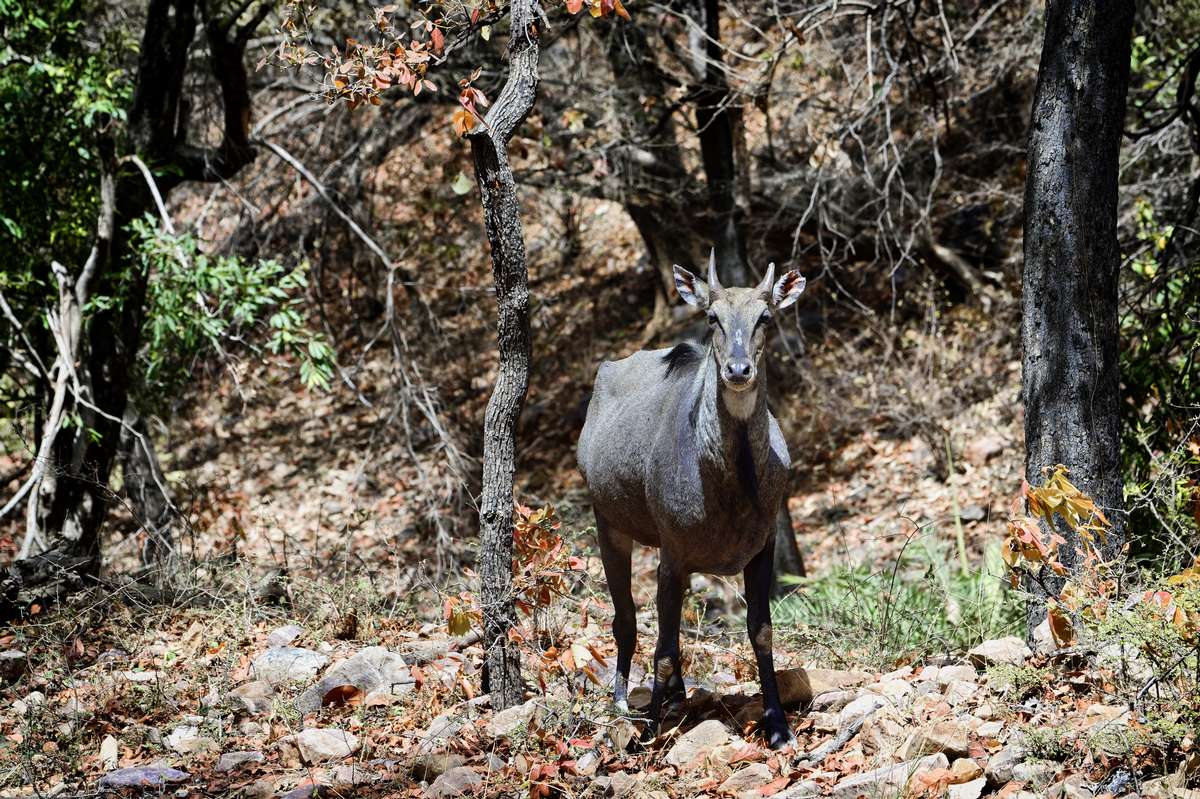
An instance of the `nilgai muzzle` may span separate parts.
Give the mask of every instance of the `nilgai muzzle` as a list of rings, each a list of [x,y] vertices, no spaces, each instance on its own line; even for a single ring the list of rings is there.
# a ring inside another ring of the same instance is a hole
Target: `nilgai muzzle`
[[[630,584],[632,543],[660,548],[657,594],[659,633],[654,658],[654,679],[647,734],[655,734],[664,702],[684,695],[679,640],[682,599],[690,573],[744,574],[748,631],[756,659],[765,703],[761,729],[773,748],[793,741],[781,704],[773,668],[769,599],[773,574],[774,522],[783,498],[790,457],[778,425],[768,409],[762,357],[771,314],[794,303],[805,288],[805,278],[790,270],[775,283],[773,263],[762,282],[753,288],[722,288],[711,256],[707,283],[679,266],[674,267],[676,289],[686,302],[706,312],[712,333],[705,347],[684,343],[670,349],[646,350],[600,365],[577,452],[578,464],[590,490],[596,518],[601,555],[615,610],[613,630],[618,650],[614,702],[627,712],[627,680],[636,643],[635,609]]]

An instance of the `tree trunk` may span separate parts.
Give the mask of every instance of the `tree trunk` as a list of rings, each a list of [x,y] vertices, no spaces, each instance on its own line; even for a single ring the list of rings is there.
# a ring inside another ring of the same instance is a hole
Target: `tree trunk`
[[[736,138],[739,122],[736,118],[739,110],[732,106],[732,99],[723,61],[723,48],[720,37],[719,0],[702,0],[705,33],[703,78],[696,99],[696,117],[703,163],[708,185],[710,212],[713,218],[712,227],[719,275],[725,285],[746,286],[752,280],[746,265],[746,252],[739,211],[736,200],[738,174],[735,162]]]
[[[507,155],[507,143],[533,107],[538,79],[538,35],[535,0],[515,0],[511,6],[509,72],[505,85],[486,118],[486,125],[477,125],[470,137],[491,255],[498,307],[498,344],[500,359],[496,383],[487,406],[484,427],[483,472],[480,508],[480,567],[485,646],[488,650],[485,677],[493,708],[497,710],[517,705],[523,699],[519,651],[508,635],[517,623],[512,591],[513,520],[516,426],[527,392],[531,351],[526,254],[515,182]]]
[[[1071,481],[1096,500],[1113,524],[1105,550],[1109,556],[1119,553],[1125,539],[1120,448],[1117,285],[1120,259],[1116,234],[1118,163],[1130,66],[1130,45],[1134,4],[1129,0],[1048,0],[1046,14],[1046,30],[1032,114],[1025,202],[1026,211],[1022,297],[1023,397],[1025,411],[1026,479],[1037,484],[1045,468],[1061,463],[1069,467]],[[1035,579],[1030,586],[1034,593],[1027,617],[1030,633],[1044,618],[1046,589]],[[1078,563],[1078,542],[1069,529],[1058,530],[1068,543],[1060,549],[1060,561],[1071,570]],[[1045,583],[1054,591],[1062,582],[1044,569]]]
[[[120,456],[124,490],[137,522],[147,536],[141,553],[143,564],[154,569],[157,577],[169,574],[175,553],[175,533],[176,509],[169,495],[164,474],[157,458],[146,420],[140,414],[127,410],[120,438]]]
[[[617,118],[623,126],[621,147],[612,153],[620,181],[619,196],[643,240],[649,262],[659,276],[653,319],[645,334],[649,339],[670,320],[669,309],[674,287],[672,266],[696,264],[698,252],[691,247],[692,236],[680,232],[692,229],[691,178],[683,162],[672,117],[665,104],[669,91],[640,20],[620,24],[611,19],[606,51],[622,108]],[[661,100],[647,110],[641,101],[645,97]]]

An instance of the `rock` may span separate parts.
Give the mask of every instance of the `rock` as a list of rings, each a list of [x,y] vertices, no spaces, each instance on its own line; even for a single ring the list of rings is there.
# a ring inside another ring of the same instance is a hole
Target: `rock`
[[[190,778],[188,773],[164,766],[140,766],[113,770],[103,775],[99,781],[99,787],[103,789],[117,790],[127,788],[152,787],[161,787],[169,784],[182,782]]]
[[[309,649],[286,646],[269,648],[255,659],[251,664],[252,672],[256,680],[264,681],[273,685],[291,682],[306,682],[313,679],[329,661],[328,656]]]
[[[730,740],[729,730],[720,720],[711,719],[701,723],[680,737],[664,757],[668,764],[682,768],[700,756],[709,752]]]
[[[363,649],[348,659],[334,666],[313,686],[296,698],[296,708],[303,714],[313,713],[322,706],[325,696],[332,690],[341,686],[352,685],[365,695],[381,692],[393,694],[407,694],[415,688],[415,682],[403,658],[383,647],[373,646]]]
[[[825,692],[813,698],[811,705],[809,709],[816,712],[838,712],[856,698],[857,694],[849,690],[837,690]]]
[[[315,764],[342,759],[357,751],[360,745],[357,737],[348,732],[335,729],[309,728],[279,740],[282,746],[293,746],[297,749],[302,760],[307,764]]]
[[[1003,721],[987,721],[979,725],[976,729],[976,735],[981,738],[997,738],[1003,730],[1005,725]]]
[[[1096,789],[1083,775],[1075,774],[1053,785],[1048,789],[1046,794],[1049,799],[1093,799],[1096,795]]]
[[[24,651],[14,649],[10,650],[0,651],[0,684],[8,684],[16,682],[25,672],[28,667],[28,659]]]
[[[983,521],[987,518],[988,510],[982,505],[976,503],[972,503],[962,508],[959,514],[959,518],[964,522],[976,522]]]
[[[968,656],[973,664],[978,668],[1000,664],[1021,665],[1032,653],[1021,638],[1013,636],[990,640],[982,643],[969,651]]]
[[[527,726],[539,712],[540,708],[535,699],[531,699],[522,704],[514,706],[498,712],[492,717],[487,726],[488,734],[495,738],[509,737]]]
[[[812,797],[817,797],[821,795],[821,787],[819,783],[813,780],[805,780],[790,786],[783,791],[772,795],[769,799],[809,799]]]
[[[947,799],[979,799],[986,787],[987,783],[987,778],[981,777],[959,784],[953,784],[948,787]]]
[[[260,763],[264,761],[264,756],[261,752],[255,751],[233,751],[221,754],[214,768],[216,772],[222,773],[231,771],[246,763]]]
[[[914,694],[914,689],[912,685],[906,681],[902,680],[888,680],[880,683],[878,686],[873,688],[876,692],[891,699],[898,705],[904,705]]]
[[[576,760],[575,769],[576,773],[586,777],[590,777],[594,775],[599,765],[599,758],[594,751],[587,751]]]
[[[782,702],[786,709],[809,705],[817,695],[866,684],[874,679],[873,675],[865,672],[822,669],[815,668],[811,669],[795,668],[775,672]]]
[[[837,728],[841,729],[850,725],[862,718],[872,714],[885,704],[884,700],[874,694],[866,694],[852,701],[839,712],[837,718]]]
[[[267,643],[269,647],[284,647],[290,644],[303,634],[303,628],[294,624],[290,624],[278,628],[272,631],[267,638]]]
[[[1021,762],[1025,755],[1025,748],[1016,744],[1012,744],[1003,748],[991,756],[985,766],[985,773],[989,782],[995,785],[1004,785],[1012,780],[1014,766]]]
[[[275,795],[275,789],[274,782],[269,779],[260,779],[242,789],[241,794],[244,799],[267,799]]]
[[[613,797],[623,797],[631,794],[634,790],[639,782],[639,778],[622,771],[618,771],[613,773],[609,776],[611,793]]]
[[[944,754],[936,754],[914,761],[883,767],[847,778],[836,784],[830,795],[838,799],[858,799],[861,795],[875,799],[882,799],[902,794],[911,776],[921,771],[948,767],[948,760]]]
[[[443,746],[459,732],[464,722],[447,714],[443,714],[433,719],[425,730],[417,733],[417,738],[426,748],[435,748]]]
[[[902,759],[909,760],[928,754],[944,753],[949,757],[962,757],[969,753],[969,735],[967,729],[955,721],[949,720],[935,723],[912,734],[901,748],[898,754]]]
[[[449,770],[437,778],[428,790],[429,795],[438,799],[449,797],[459,796],[472,790],[482,784],[482,777],[469,767],[461,766]]]
[[[935,669],[932,678],[939,687],[946,688],[956,681],[976,682],[978,678],[977,670],[972,665],[947,665]]]
[[[118,741],[111,735],[106,735],[101,744],[99,754],[102,767],[109,772],[117,767],[119,758],[119,748]]]
[[[259,680],[255,680],[243,684],[230,691],[231,700],[235,706],[239,705],[247,712],[251,714],[263,713],[270,709],[274,696],[274,692],[269,683]]]
[[[1034,630],[1032,637],[1033,651],[1038,654],[1049,655],[1058,651],[1059,647],[1053,636],[1048,616]]]
[[[621,717],[612,721],[606,731],[605,736],[615,752],[624,752],[637,733],[637,728],[628,720]]]
[[[1018,782],[1025,783],[1027,788],[1039,790],[1046,788],[1052,780],[1056,771],[1056,765],[1044,761],[1028,761],[1015,764],[1012,770],[1012,779]]]
[[[333,771],[332,776],[333,783],[338,786],[346,786],[367,785],[378,781],[382,778],[377,774],[365,768],[359,764],[338,765]]]
[[[970,758],[961,757],[954,760],[951,765],[952,783],[963,783],[971,781],[983,776],[984,770],[975,760]]]
[[[462,757],[454,754],[436,753],[424,753],[419,755],[413,760],[410,770],[411,775],[414,781],[431,783],[448,770],[464,765],[465,761]]]
[[[953,706],[961,705],[976,696],[980,689],[979,684],[973,681],[955,680],[946,687],[944,694],[946,701]]]
[[[752,763],[733,774],[720,785],[719,792],[737,794],[744,791],[753,790],[771,781],[773,777],[771,770],[764,763]]]
[[[167,736],[164,743],[170,749],[182,755],[189,755],[203,753],[217,749],[218,745],[213,739],[201,736],[197,727],[188,725],[180,725],[173,729],[171,733]]]
[[[970,442],[963,450],[963,456],[965,460],[975,466],[982,466],[1005,451],[1005,440],[999,436],[993,434],[979,437]]]

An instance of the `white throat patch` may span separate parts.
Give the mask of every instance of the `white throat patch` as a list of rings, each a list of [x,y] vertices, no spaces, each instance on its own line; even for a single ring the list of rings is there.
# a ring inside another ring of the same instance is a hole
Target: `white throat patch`
[[[722,399],[728,412],[734,417],[740,420],[749,419],[753,413],[756,405],[757,387],[740,392],[732,390],[725,386],[721,386]]]

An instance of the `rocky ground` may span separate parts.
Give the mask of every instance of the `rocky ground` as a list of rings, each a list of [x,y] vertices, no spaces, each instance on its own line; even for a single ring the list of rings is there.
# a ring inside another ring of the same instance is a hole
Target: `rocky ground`
[[[781,687],[798,740],[794,749],[768,751],[753,731],[761,706],[746,647],[733,644],[701,673],[695,648],[687,654],[698,681],[690,685],[686,711],[676,708],[656,742],[637,747],[637,723],[613,714],[603,689],[612,657],[602,629],[607,622],[585,612],[571,630],[576,669],[526,660],[525,669],[541,683],[525,704],[496,713],[477,691],[483,654],[475,635],[448,636],[442,626],[409,627],[392,619],[362,620],[347,640],[296,623],[274,624],[253,608],[227,609],[218,617],[189,609],[150,618],[109,597],[102,622],[81,632],[79,619],[53,617],[0,637],[5,688],[0,723],[1,797],[93,795],[105,791],[172,796],[449,796],[808,797],[1069,797],[1200,797],[1183,787],[1200,760],[1194,752],[1171,774],[1162,774],[1140,731],[1147,721],[1112,700],[1115,665],[1084,668],[1072,653],[1033,654],[1019,638],[989,640],[961,658],[938,658],[885,673],[826,669],[812,663],[780,670]],[[649,700],[644,676],[635,668],[634,710]],[[19,646],[42,655],[36,666]],[[52,639],[55,658],[44,657]]]

